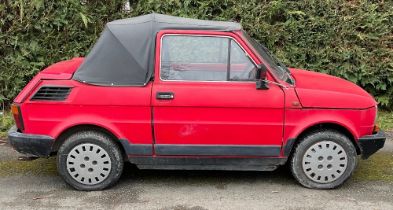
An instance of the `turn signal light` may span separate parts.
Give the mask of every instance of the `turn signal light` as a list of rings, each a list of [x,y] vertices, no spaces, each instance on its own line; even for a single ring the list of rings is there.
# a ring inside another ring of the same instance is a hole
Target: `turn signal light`
[[[24,130],[24,127],[23,120],[20,108],[20,106],[16,104],[12,104],[11,107],[11,112],[13,115],[15,122],[16,125],[19,130],[22,131]]]
[[[378,133],[380,131],[380,127],[377,125],[375,125],[373,129],[373,133]]]

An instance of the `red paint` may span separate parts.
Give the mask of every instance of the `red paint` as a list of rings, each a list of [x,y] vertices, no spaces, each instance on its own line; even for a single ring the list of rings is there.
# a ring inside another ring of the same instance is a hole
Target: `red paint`
[[[275,84],[269,84],[270,90],[256,90],[254,82],[204,82],[160,81],[160,53],[161,37],[166,34],[182,34],[231,37],[239,43],[256,64],[264,62],[244,40],[240,32],[228,32],[185,30],[166,30],[158,33],[156,41],[155,80],[144,87],[108,87],[89,85],[72,80],[72,76],[84,58],[78,58],[57,63],[41,71],[21,92],[14,101],[20,106],[26,133],[48,135],[56,139],[69,128],[80,125],[94,125],[104,128],[120,139],[126,139],[132,144],[174,144],[243,145],[285,145],[288,139],[295,138],[311,126],[323,123],[332,123],[343,127],[357,139],[361,136],[371,134],[376,114],[375,101],[371,96],[359,87],[345,80],[323,74],[301,70],[290,69],[297,83],[292,86],[276,79],[268,72],[267,79],[282,84],[285,88]],[[31,96],[43,85],[58,85],[72,87],[72,91],[66,101],[30,101]],[[174,92],[174,100],[157,100],[155,96],[157,92],[168,92]],[[221,66],[205,64],[209,68],[222,68]],[[195,68],[192,64],[184,64]]]
[[[121,139],[128,139],[131,143],[152,144],[151,117],[150,96],[152,84],[142,87],[108,87],[88,85],[72,80],[43,80],[36,90],[42,85],[61,85],[73,87],[73,89],[66,101],[57,102],[55,101],[30,101],[29,98],[22,104],[22,113],[25,125],[25,133],[49,135],[56,138],[65,130],[73,126],[88,124],[100,126],[108,130]]]
[[[161,144],[224,144],[257,145],[261,144],[272,145],[281,145],[282,137],[284,110],[284,95],[281,89],[275,86],[271,87],[270,91],[255,91],[255,82],[239,82],[235,84],[222,82],[171,82],[157,81],[153,87],[153,96],[158,92],[172,91],[176,97],[170,101],[164,101],[153,98],[154,127],[156,143]],[[262,98],[269,98],[269,100],[259,100]]]
[[[297,69],[291,69],[291,72],[296,80],[296,91],[304,107],[333,108],[348,108],[363,109],[372,107],[376,105],[376,101],[364,90],[358,86],[346,80],[325,74]],[[315,96],[318,96],[318,100],[315,100]]]

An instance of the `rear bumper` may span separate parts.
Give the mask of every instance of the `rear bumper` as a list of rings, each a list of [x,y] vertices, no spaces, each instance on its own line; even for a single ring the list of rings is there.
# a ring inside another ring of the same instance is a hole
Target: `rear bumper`
[[[43,157],[47,157],[50,155],[54,141],[54,139],[49,136],[41,135],[23,134],[25,133],[18,132],[15,126],[9,130],[8,134],[8,138],[9,142],[14,149],[19,152],[23,154],[34,155],[32,156]]]
[[[358,143],[360,147],[363,160],[364,159],[366,159],[383,147],[386,139],[386,137],[383,131],[379,131],[378,133],[371,135],[367,135],[360,138],[359,139]]]

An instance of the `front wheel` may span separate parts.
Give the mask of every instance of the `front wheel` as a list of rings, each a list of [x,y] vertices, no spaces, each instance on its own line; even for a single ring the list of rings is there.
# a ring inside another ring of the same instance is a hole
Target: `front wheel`
[[[304,137],[297,146],[291,158],[290,164],[292,173],[299,183],[307,188],[326,189],[330,189],[335,188],[343,184],[352,174],[357,164],[357,155],[355,147],[349,139],[344,135],[335,131],[327,130],[314,132]]]
[[[119,147],[107,135],[93,131],[86,131],[73,134],[60,146],[58,153],[57,164],[59,173],[67,183],[76,189],[90,191],[97,190],[101,190],[109,187],[116,183],[120,177],[123,169],[123,159]]]

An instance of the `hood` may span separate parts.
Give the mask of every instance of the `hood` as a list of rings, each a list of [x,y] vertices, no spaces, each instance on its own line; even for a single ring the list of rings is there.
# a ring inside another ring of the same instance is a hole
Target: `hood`
[[[362,109],[371,107],[376,105],[377,103],[372,96],[360,87],[349,81],[336,77],[321,73],[292,68],[290,70],[296,81],[296,85],[295,90],[303,107],[308,108],[343,108]]]
[[[41,79],[71,79],[74,73],[81,64],[82,63],[84,59],[80,57],[78,57],[70,60],[62,61],[51,65],[46,68],[39,73]]]

